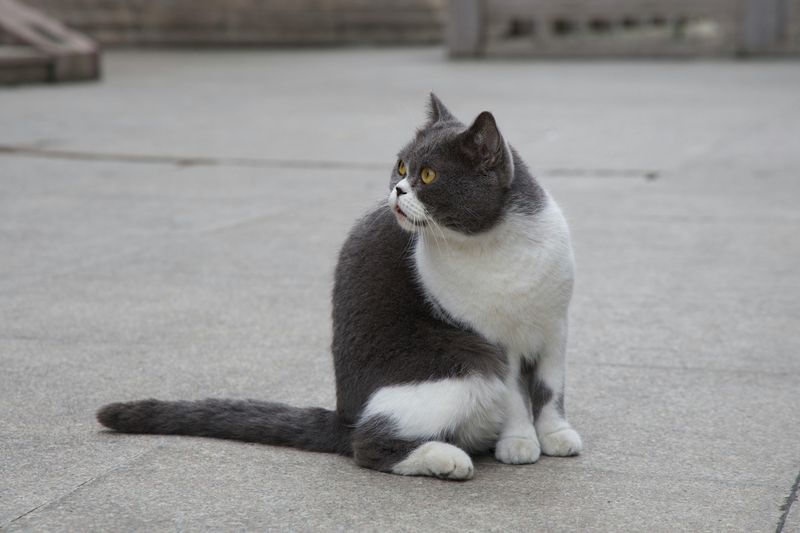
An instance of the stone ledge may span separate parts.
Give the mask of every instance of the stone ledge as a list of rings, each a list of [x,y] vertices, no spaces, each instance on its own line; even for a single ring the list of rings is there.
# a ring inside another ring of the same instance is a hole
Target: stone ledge
[[[351,0],[230,0],[177,0],[170,2],[155,0],[28,0],[31,4],[62,20],[66,24],[88,34],[107,45],[278,45],[382,44],[432,43],[441,41],[443,0],[385,0],[378,2]]]

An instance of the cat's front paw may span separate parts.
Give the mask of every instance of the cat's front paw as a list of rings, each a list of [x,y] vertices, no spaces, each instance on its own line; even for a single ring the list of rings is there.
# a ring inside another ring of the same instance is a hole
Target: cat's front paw
[[[496,445],[495,452],[495,456],[498,461],[508,464],[527,464],[534,463],[539,459],[541,451],[539,443],[536,438],[506,437],[499,440]]]
[[[443,446],[437,446],[430,451],[426,456],[426,465],[431,475],[442,478],[456,480],[467,480],[473,477],[474,470],[472,461],[468,454],[457,447],[451,446],[448,449]]]
[[[415,450],[404,460],[391,469],[393,473],[404,475],[416,475],[431,476],[453,480],[467,480],[473,478],[474,470],[472,461],[469,455],[458,447],[442,442],[434,441],[423,444]]]
[[[578,455],[582,450],[582,442],[578,433],[573,429],[569,427],[539,436],[542,451],[545,455],[552,456],[571,456]]]

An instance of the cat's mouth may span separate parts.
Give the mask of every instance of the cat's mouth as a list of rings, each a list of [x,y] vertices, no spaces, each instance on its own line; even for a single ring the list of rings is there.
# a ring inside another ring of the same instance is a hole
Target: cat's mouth
[[[412,225],[416,227],[421,228],[427,226],[427,221],[418,221],[411,218],[402,210],[398,204],[395,204],[393,208],[395,214],[401,223],[404,222]]]

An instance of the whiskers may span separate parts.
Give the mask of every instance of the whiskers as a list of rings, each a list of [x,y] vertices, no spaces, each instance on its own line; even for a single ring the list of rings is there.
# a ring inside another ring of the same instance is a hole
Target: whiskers
[[[451,251],[444,230],[439,222],[433,217],[430,214],[426,209],[424,214],[427,225],[428,231],[422,231],[421,238],[425,239],[426,236],[430,235],[439,253],[443,255],[442,246],[447,255],[451,255]]]
[[[415,242],[415,233],[411,233],[409,232],[408,234],[407,241],[401,253],[401,257],[405,258],[409,252],[413,243]]]

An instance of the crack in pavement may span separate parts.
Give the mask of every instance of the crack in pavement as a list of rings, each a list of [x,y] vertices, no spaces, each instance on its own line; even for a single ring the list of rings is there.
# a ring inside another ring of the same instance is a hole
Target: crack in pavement
[[[776,533],[782,533],[791,510],[792,506],[798,499],[798,490],[800,487],[800,471],[798,474],[792,486],[789,494],[786,498],[783,505],[779,508],[782,512],[776,529]]]
[[[372,162],[246,157],[220,157],[114,153],[108,152],[94,152],[40,148],[33,146],[0,144],[0,156],[11,156],[80,161],[170,165],[179,166],[221,166],[255,168],[316,169],[386,170],[392,166],[384,163]],[[553,168],[540,170],[541,175],[556,177],[614,177],[639,178],[651,181],[660,177],[660,172],[652,169],[616,168]]]
[[[106,477],[113,472],[131,464],[142,457],[159,448],[157,445],[143,451],[124,461],[82,482],[70,490],[63,494],[41,504],[21,514],[4,524],[0,525],[0,530],[4,530],[20,520],[38,511],[59,503],[78,491],[83,487],[88,485],[98,480]]]

